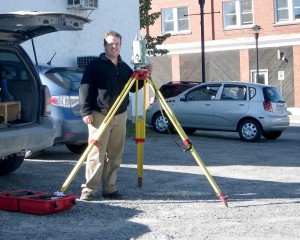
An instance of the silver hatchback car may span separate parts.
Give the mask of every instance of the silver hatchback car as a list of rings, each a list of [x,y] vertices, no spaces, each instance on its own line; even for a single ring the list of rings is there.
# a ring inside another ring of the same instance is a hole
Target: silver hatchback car
[[[238,82],[211,82],[198,85],[172,98],[165,99],[183,128],[188,133],[192,133],[198,130],[204,130],[225,131],[238,132],[240,137],[243,141],[250,142],[256,141],[262,136],[266,139],[276,139],[281,136],[282,132],[289,127],[289,119],[286,104],[278,89],[272,86],[268,85]],[[159,103],[159,101],[150,105],[146,111],[146,123],[153,126],[154,130],[160,133],[166,133],[172,130],[171,122],[169,121]]]

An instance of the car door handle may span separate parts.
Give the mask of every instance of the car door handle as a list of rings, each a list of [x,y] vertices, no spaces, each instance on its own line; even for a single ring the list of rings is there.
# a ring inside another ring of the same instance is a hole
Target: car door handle
[[[240,103],[239,106],[244,106],[245,104],[244,103]]]

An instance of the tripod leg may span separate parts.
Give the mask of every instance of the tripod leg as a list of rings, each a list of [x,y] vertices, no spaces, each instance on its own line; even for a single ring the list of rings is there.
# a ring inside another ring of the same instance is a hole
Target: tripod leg
[[[124,100],[136,80],[135,76],[133,75],[129,80],[118,97],[108,113],[101,124],[97,131],[97,139],[93,140],[93,142],[89,144],[87,148],[84,152],[71,172],[63,184],[61,188],[61,192],[67,191],[66,190],[76,175],[80,168],[83,164],[87,157],[93,147],[98,145],[97,140],[100,138],[117,111],[121,104]]]
[[[144,152],[145,132],[145,95],[146,87],[145,89],[146,82],[145,78],[143,81],[144,85],[144,90],[143,109],[143,117],[141,118],[139,117],[138,104],[139,100],[138,98],[137,83],[136,86],[136,131],[136,135],[137,153],[137,169],[138,181],[138,185],[141,189],[142,184],[143,174],[143,166]]]
[[[211,185],[219,199],[224,202],[225,206],[228,207],[227,200],[228,200],[228,196],[224,196],[221,192],[218,186],[211,175],[200,157],[185,133],[177,119],[172,111],[161,93],[158,88],[153,82],[151,79],[147,79],[148,84],[149,84],[154,92],[158,95],[158,99],[170,121],[171,121],[177,132],[183,141],[184,145],[187,149],[184,151],[189,151],[192,155],[197,163],[202,168],[207,179]]]

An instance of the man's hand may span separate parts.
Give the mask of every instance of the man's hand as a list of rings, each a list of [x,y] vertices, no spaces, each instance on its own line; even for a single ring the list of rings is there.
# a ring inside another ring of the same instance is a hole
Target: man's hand
[[[93,123],[93,116],[92,115],[88,115],[84,117],[83,116],[83,120],[86,124],[90,124]]]
[[[147,69],[149,75],[151,75],[153,68],[151,63],[150,63],[146,65],[146,69]]]

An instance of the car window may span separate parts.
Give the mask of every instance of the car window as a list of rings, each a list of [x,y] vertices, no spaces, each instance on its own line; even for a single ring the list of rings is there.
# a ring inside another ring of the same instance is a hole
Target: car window
[[[186,100],[189,101],[209,100],[214,100],[219,88],[219,86],[204,86],[197,88],[190,92],[186,95]]]
[[[280,102],[284,102],[284,100],[280,93],[278,89],[273,87],[264,87],[263,90],[264,97],[266,101],[274,102],[276,103]]]
[[[83,73],[84,72],[78,71],[74,71],[62,69],[60,69],[53,71],[49,71],[45,73],[45,76],[51,80],[55,83],[64,88],[64,89],[78,91],[79,89]]]
[[[224,85],[224,87],[221,96],[221,100],[246,100],[247,94],[247,90],[246,86],[236,85]]]
[[[27,80],[29,79],[29,75],[25,68],[23,63],[20,60],[14,53],[10,52],[1,52],[0,63],[1,74],[1,78],[4,78],[8,80]]]
[[[165,99],[166,98],[174,97],[176,96],[188,89],[194,86],[195,85],[189,84],[183,85],[179,85],[173,84],[175,85],[165,85],[160,88],[160,90],[161,92]]]
[[[256,94],[256,89],[253,87],[249,87],[249,99],[252,99]]]

